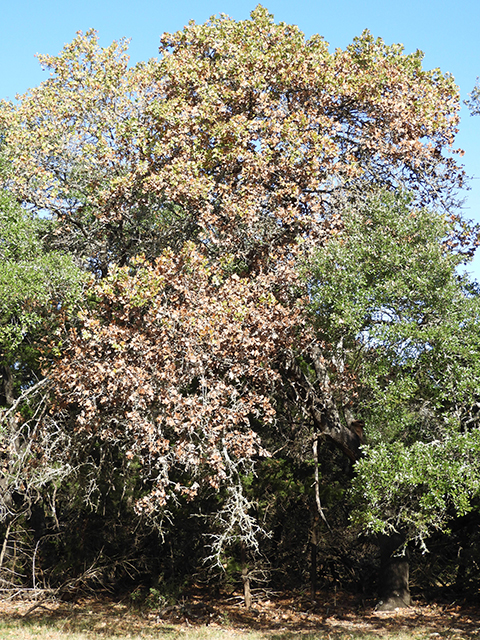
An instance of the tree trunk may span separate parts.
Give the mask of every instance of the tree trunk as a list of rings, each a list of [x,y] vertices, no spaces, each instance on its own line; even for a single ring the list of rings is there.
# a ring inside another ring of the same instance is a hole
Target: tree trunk
[[[252,600],[250,578],[250,572],[248,566],[246,555],[245,545],[242,542],[241,549],[242,579],[243,583],[244,597],[244,601],[246,609],[249,610],[252,604]]]
[[[351,427],[346,425],[342,421],[331,390],[328,373],[321,360],[321,355],[319,349],[315,347],[312,351],[312,358],[318,378],[322,380],[322,384],[312,384],[296,361],[293,353],[288,353],[284,365],[284,372],[292,385],[292,389],[296,396],[296,402],[300,401],[312,417],[316,433],[315,439],[321,434],[329,438],[354,462],[360,458],[360,447],[363,442],[363,431],[357,426],[361,424],[357,422]]]
[[[14,380],[12,372],[10,368],[6,365],[0,365],[0,378],[1,382],[0,389],[0,406],[4,406],[11,407],[15,401],[14,394]]]
[[[1,573],[3,565],[4,558],[6,554],[7,546],[11,528],[11,521],[9,521],[8,524],[1,550],[0,555],[0,573]]]
[[[321,435],[328,437],[353,463],[361,458],[361,446],[364,442],[363,423],[353,419],[348,409],[343,421],[330,384],[329,375],[319,347],[313,346],[310,353],[317,377],[316,384],[312,383],[296,361],[293,353],[289,353],[284,363],[284,372],[290,381],[296,398],[312,416],[315,430],[314,441]],[[386,611],[410,606],[409,575],[409,564],[407,552],[404,548],[405,538],[400,533],[389,536],[381,536],[379,540],[381,553],[381,562],[379,586],[380,602],[377,609]],[[325,519],[320,504],[318,513]]]
[[[405,537],[400,534],[396,533],[388,536],[384,535],[379,537],[379,542],[381,557],[379,588],[379,603],[376,610],[385,611],[390,611],[400,608],[409,607],[411,602],[409,586],[409,564],[408,551],[402,548],[405,542]]]

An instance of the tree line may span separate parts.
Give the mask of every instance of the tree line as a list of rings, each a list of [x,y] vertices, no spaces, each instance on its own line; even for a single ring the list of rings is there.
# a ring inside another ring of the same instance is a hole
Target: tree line
[[[51,77],[13,102],[1,102],[0,283],[1,464],[0,493],[0,588],[66,588],[78,584],[117,588],[155,587],[166,592],[196,581],[242,584],[247,607],[257,585],[328,587],[334,583],[376,589],[385,608],[410,604],[408,554],[438,548],[438,573],[447,585],[478,585],[478,571],[463,551],[474,543],[467,527],[478,521],[480,336],[478,284],[464,272],[478,245],[479,227],[464,218],[457,199],[466,179],[455,144],[460,98],[452,76],[422,68],[422,53],[405,54],[402,45],[387,45],[366,31],[345,49],[331,53],[322,36],[306,39],[297,27],[276,21],[259,5],[247,20],[237,22],[224,15],[160,38],[160,57],[129,67],[126,40],[101,48],[95,31],[81,33],[56,56],[38,56]],[[478,112],[478,88],[470,97],[471,114]],[[454,540],[459,552],[453,558],[447,550]],[[430,573],[416,583],[436,582]]]

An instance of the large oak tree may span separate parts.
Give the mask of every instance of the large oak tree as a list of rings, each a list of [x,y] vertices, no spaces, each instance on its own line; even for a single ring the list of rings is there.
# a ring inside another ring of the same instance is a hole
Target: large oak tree
[[[116,447],[126,467],[140,465],[145,490],[135,506],[139,512],[158,513],[177,500],[194,499],[202,487],[227,487],[226,513],[243,543],[255,547],[256,531],[242,495],[241,477],[259,456],[266,455],[261,436],[284,421],[291,405],[312,441],[327,435],[354,462],[360,457],[362,409],[355,399],[366,383],[350,365],[340,365],[332,346],[338,337],[354,351],[362,331],[374,331],[358,322],[345,337],[325,311],[325,271],[302,268],[351,229],[351,212],[360,206],[359,193],[410,191],[412,217],[425,206],[439,206],[445,219],[445,238],[436,237],[437,252],[455,255],[472,253],[475,233],[451,208],[464,173],[451,157],[458,119],[458,91],[450,75],[422,69],[422,52],[406,55],[400,45],[389,46],[366,31],[344,50],[331,51],[319,35],[307,40],[297,27],[276,22],[260,5],[247,20],[237,22],[224,15],[161,37],[160,57],[129,68],[125,41],[101,49],[94,31],[80,34],[57,56],[39,56],[52,76],[13,104],[2,102],[0,118],[11,170],[6,185],[26,207],[48,214],[58,223],[48,242],[71,253],[97,276],[61,356],[46,371],[53,392],[49,413],[38,428],[63,429],[75,435],[79,453],[93,441]],[[311,305],[313,290],[320,301],[315,317]],[[406,296],[424,295],[408,282]],[[364,313],[381,315],[384,302],[379,297],[376,310]],[[392,204],[392,211],[402,219],[410,215]],[[339,286],[337,296],[352,304]]]

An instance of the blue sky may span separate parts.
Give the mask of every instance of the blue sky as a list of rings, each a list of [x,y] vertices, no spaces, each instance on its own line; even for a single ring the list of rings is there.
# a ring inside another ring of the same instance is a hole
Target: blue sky
[[[34,56],[38,53],[56,54],[73,38],[77,30],[98,29],[101,44],[107,46],[112,40],[124,37],[131,38],[130,52],[132,63],[157,56],[160,34],[180,30],[191,18],[200,24],[214,14],[225,13],[236,19],[246,19],[257,1],[206,0],[195,2],[191,0],[83,0],[71,3],[55,0],[18,0],[4,3],[0,18],[0,98],[12,98],[47,78]],[[402,42],[407,53],[420,49],[425,52],[424,66],[452,73],[461,91],[462,100],[467,97],[480,73],[480,0],[401,0],[334,0],[264,0],[263,4],[280,21],[297,24],[307,36],[320,32],[333,48],[343,48],[366,28],[389,44]],[[476,178],[471,183],[471,190],[465,193],[464,216],[480,222],[480,117],[472,118],[464,106],[456,145],[466,150],[463,160],[467,174]],[[480,281],[480,254],[469,269]]]

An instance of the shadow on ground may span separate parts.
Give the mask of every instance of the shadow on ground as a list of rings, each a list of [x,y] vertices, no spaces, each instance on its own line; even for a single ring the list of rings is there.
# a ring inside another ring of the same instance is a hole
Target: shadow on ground
[[[421,603],[410,608],[389,613],[376,612],[372,603],[348,596],[337,596],[330,593],[318,595],[316,601],[300,595],[264,598],[256,602],[248,612],[237,599],[210,599],[199,593],[190,596],[177,605],[154,610],[136,610],[126,603],[102,598],[80,599],[74,603],[52,602],[6,601],[0,602],[0,619],[8,628],[12,625],[27,631],[34,628],[49,628],[66,635],[74,633],[92,634],[99,638],[117,638],[132,636],[147,638],[179,638],[185,631],[197,629],[199,640],[204,635],[229,638],[255,632],[255,637],[282,640],[325,638],[332,640],[357,640],[388,637],[460,640],[480,638],[480,608],[463,605],[440,605]]]

